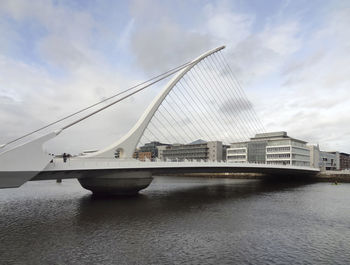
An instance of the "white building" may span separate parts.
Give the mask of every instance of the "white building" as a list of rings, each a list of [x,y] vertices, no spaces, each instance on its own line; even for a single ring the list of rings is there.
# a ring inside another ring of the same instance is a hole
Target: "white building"
[[[320,152],[319,145],[309,145],[308,147],[310,151],[310,166],[316,168],[320,168]]]
[[[242,142],[240,143],[233,143],[230,148],[227,148],[226,153],[226,160],[229,162],[243,163],[247,163],[248,161],[248,142]]]
[[[256,163],[279,164],[285,165],[310,166],[310,151],[306,144],[306,142],[304,141],[289,137],[286,132],[273,132],[271,133],[265,133],[257,134],[247,142],[232,143],[231,148],[227,149],[227,162],[243,163],[242,162]]]

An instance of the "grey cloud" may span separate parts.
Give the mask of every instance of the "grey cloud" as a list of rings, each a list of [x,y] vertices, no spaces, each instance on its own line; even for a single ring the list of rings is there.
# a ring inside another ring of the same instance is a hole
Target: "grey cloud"
[[[187,25],[178,20],[183,18],[182,16],[178,17],[178,13],[190,6],[187,2],[174,2],[170,1],[166,3],[163,1],[140,1],[136,0],[131,2],[130,7],[130,13],[132,14],[134,23],[134,29],[130,34],[130,47],[132,52],[135,56],[135,63],[144,71],[150,75],[172,68],[193,59],[208,49],[214,48],[215,42],[212,36],[205,29],[205,25],[201,24],[201,28],[197,28],[193,25]],[[198,10],[199,13],[193,14],[190,19],[199,19],[199,14],[203,10]]]
[[[281,86],[286,87],[290,87],[294,85],[302,85],[308,78],[308,76],[303,75],[303,71],[307,71],[313,67],[317,66],[326,56],[326,52],[321,50],[314,53],[310,56],[300,60],[292,62],[284,66],[282,70],[282,75],[284,75],[286,79]]]
[[[266,48],[261,45],[261,40],[255,37],[251,36],[246,39],[242,40],[238,45],[230,50],[227,55],[229,63],[234,72],[242,79],[247,80],[252,80],[257,77],[263,75],[272,71],[274,67],[278,62],[279,57],[278,54],[271,50]]]
[[[288,64],[283,67],[282,74],[287,75],[295,73],[295,72],[299,72],[305,69],[305,68],[309,68],[309,67],[318,63],[325,57],[326,53],[325,51],[321,50],[315,52],[309,56],[301,60],[292,62]]]
[[[14,99],[8,96],[0,95],[0,101],[1,105],[5,104],[4,105],[13,103],[14,101]]]
[[[131,0],[129,6],[129,10],[132,16],[137,17],[137,18],[142,20],[143,23],[150,23],[159,22],[159,19],[163,17],[170,17],[171,13],[169,9],[165,4],[164,1],[154,0]]]
[[[136,57],[136,62],[142,69],[148,73],[153,73],[166,70],[188,61],[199,55],[202,52],[212,47],[212,42],[209,36],[195,32],[187,32],[180,29],[178,25],[168,22],[164,22],[151,28],[141,28],[143,29],[132,33],[131,40],[132,45],[131,47]]]
[[[81,48],[76,46],[68,40],[65,40],[61,37],[53,36],[49,36],[40,42],[39,48],[45,59],[49,62],[66,70],[75,70],[81,66],[86,65],[92,63],[87,56],[81,49]]]
[[[224,113],[236,115],[247,111],[251,111],[253,108],[252,104],[248,99],[242,98],[237,99],[237,98],[231,99],[233,98],[227,100],[226,99],[224,103],[220,105],[219,110]]]
[[[9,97],[4,96],[0,96],[0,120],[2,125],[0,138],[0,142],[4,143],[40,126],[43,123],[37,118],[32,116],[32,115],[27,109],[28,106],[23,104],[22,102],[18,102]]]

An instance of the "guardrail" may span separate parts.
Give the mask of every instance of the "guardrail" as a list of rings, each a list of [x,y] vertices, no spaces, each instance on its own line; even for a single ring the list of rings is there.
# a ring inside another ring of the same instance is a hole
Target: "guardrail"
[[[160,167],[169,166],[173,167],[175,165],[188,167],[189,166],[196,166],[200,165],[202,166],[206,165],[210,166],[227,167],[256,167],[258,166],[276,168],[293,168],[306,169],[310,170],[312,167],[292,165],[288,164],[286,165],[275,163],[266,163],[250,162],[238,163],[226,161],[219,161],[197,160],[181,160],[165,161],[158,159],[152,161],[147,159],[144,161],[133,159],[116,159],[96,158],[92,158],[70,157],[65,162],[60,158],[56,158],[51,161],[44,170],[71,170],[81,168],[93,168],[97,169],[110,168],[130,168],[134,167],[136,168],[145,166],[146,167]]]

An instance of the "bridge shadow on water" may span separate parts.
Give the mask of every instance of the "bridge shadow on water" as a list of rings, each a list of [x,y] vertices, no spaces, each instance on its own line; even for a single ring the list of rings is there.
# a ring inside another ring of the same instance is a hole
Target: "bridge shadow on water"
[[[107,221],[105,219],[118,221],[126,218],[130,220],[134,218],[140,218],[144,219],[157,217],[160,219],[166,214],[179,214],[183,215],[187,213],[191,214],[194,212],[213,205],[227,202],[234,203],[235,201],[259,199],[259,196],[267,196],[278,192],[291,191],[312,183],[309,181],[303,181],[294,179],[281,181],[274,178],[263,179],[259,180],[190,178],[183,177],[179,178],[173,178],[169,181],[166,177],[162,177],[161,180],[166,182],[162,183],[158,183],[157,177],[154,185],[139,194],[132,196],[103,196],[87,195],[80,199],[79,204],[79,220],[83,221],[102,222]],[[176,179],[175,184],[170,181]]]

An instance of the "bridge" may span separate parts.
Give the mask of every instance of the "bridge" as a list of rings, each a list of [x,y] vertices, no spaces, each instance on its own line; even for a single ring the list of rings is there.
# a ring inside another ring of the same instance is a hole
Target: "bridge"
[[[184,173],[201,173],[234,172],[261,173],[271,175],[310,175],[318,173],[318,169],[303,166],[245,163],[231,163],[219,161],[188,160],[180,161],[141,161],[133,159],[133,155],[138,146],[151,141],[157,140],[168,143],[188,143],[199,138],[208,141],[222,141],[229,143],[236,141],[248,140],[255,133],[265,130],[232,70],[221,52],[225,47],[221,46],[205,53],[193,60],[170,70],[141,84],[126,90],[102,101],[5,144],[0,147],[0,183],[0,188],[13,188],[18,187],[31,180],[77,178],[83,187],[95,193],[110,193],[115,194],[136,192],[147,187],[152,182],[152,175],[159,174]],[[170,80],[154,99],[137,122],[127,134],[116,142],[101,150],[88,154],[71,157],[65,161],[61,158],[54,158],[43,150],[43,144],[60,134],[61,132],[90,117],[161,81],[171,77]],[[34,135],[40,131],[90,109],[107,101],[107,105],[99,108],[54,131],[30,141],[18,144],[30,135]]]

